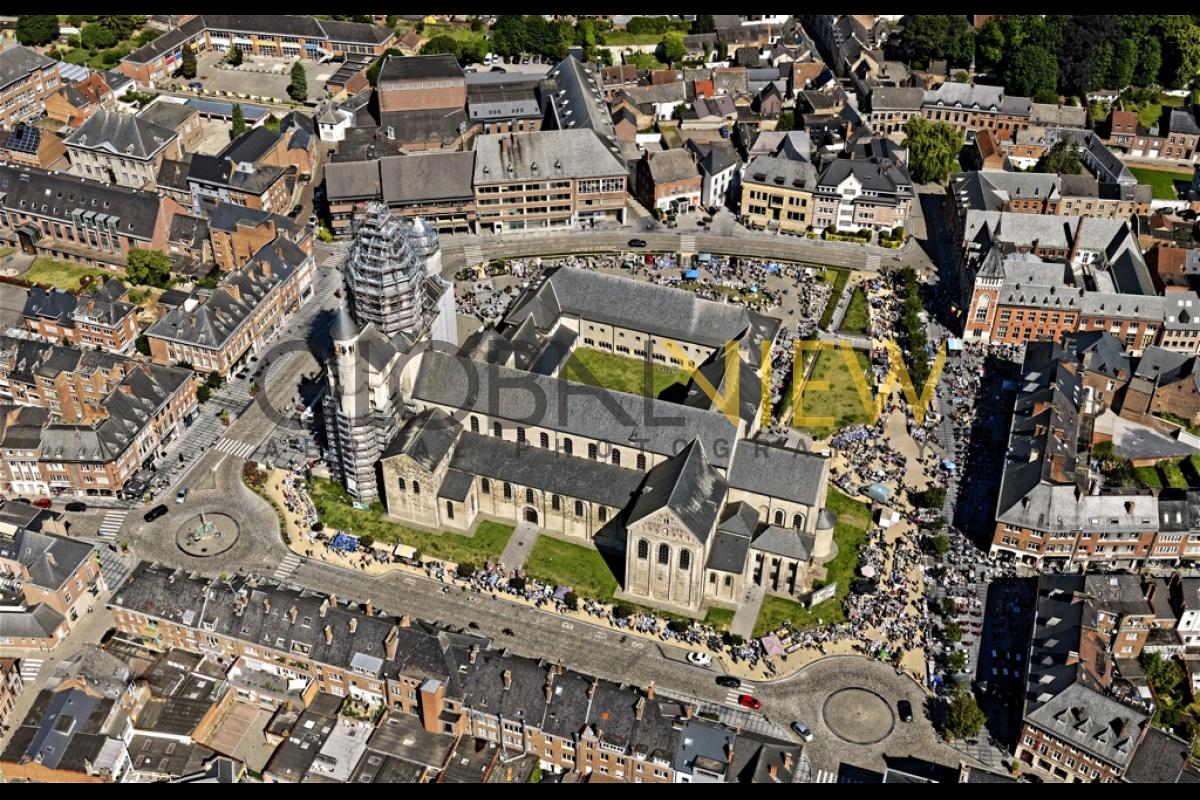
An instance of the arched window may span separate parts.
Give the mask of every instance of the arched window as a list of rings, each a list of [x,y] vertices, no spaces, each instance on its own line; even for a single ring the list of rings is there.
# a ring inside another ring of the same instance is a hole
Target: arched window
[[[803,515],[799,513],[795,513],[793,517],[793,521],[792,522],[793,528],[800,529],[803,525]]]
[[[574,504],[574,512],[576,517],[582,517],[584,513],[584,507],[582,501],[576,500]]]
[[[665,565],[669,563],[670,549],[667,544],[661,544],[658,550],[658,563],[661,565]]]
[[[447,519],[452,520],[454,519],[454,510],[452,501],[447,501],[446,504]]]
[[[525,502],[531,504],[535,503],[534,496],[534,491],[530,488],[525,489]]]
[[[594,443],[589,443],[587,447],[587,457],[594,460],[597,458],[598,452],[597,445]]]
[[[490,481],[484,477],[481,481],[481,490],[484,495],[490,495]]]
[[[512,499],[512,488],[509,483],[505,482],[503,485],[503,494],[505,499]]]
[[[684,549],[680,552],[679,563],[679,568],[682,570],[688,570],[690,567],[690,563],[691,555],[689,550]]]
[[[616,466],[620,466],[621,460],[620,451],[614,448],[612,452],[611,459],[612,464]]]
[[[649,546],[646,540],[643,539],[638,541],[637,552],[638,559],[648,559],[649,550]]]
[[[598,511],[598,518],[601,523],[607,522],[607,509],[604,507],[600,507]]]
[[[646,458],[644,454],[639,453],[636,458],[636,467],[638,471],[646,471]]]
[[[556,495],[552,495],[551,504],[552,510],[557,511],[561,510],[561,500],[560,496],[555,494]]]
[[[524,444],[526,441],[526,433],[524,427],[517,427],[517,440],[519,444]]]
[[[568,455],[572,455],[573,449],[573,444],[571,438],[565,438],[563,441],[563,449],[564,453]]]
[[[774,515],[774,524],[780,526],[784,525],[784,512],[781,510],[777,510]]]
[[[480,430],[480,426],[479,419],[475,416],[470,416],[470,429],[472,433],[478,434]]]
[[[412,483],[412,491],[414,495],[420,495],[420,487],[419,482],[414,480]]]
[[[398,478],[398,486],[399,490],[403,492],[406,491],[406,482],[404,478]]]
[[[980,322],[986,321],[988,315],[989,305],[989,298],[986,294],[980,296],[979,302],[977,306],[975,321]]]
[[[493,432],[494,436],[498,437],[502,437],[503,430],[500,422],[493,422]]]
[[[544,449],[549,449],[549,435],[545,432],[541,432],[539,437],[540,441],[540,447]]]

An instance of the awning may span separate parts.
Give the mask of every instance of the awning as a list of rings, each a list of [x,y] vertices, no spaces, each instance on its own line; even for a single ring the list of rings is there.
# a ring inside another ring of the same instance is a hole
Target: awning
[[[760,642],[765,654],[769,656],[774,655],[780,655],[786,652],[784,646],[776,634],[771,634],[761,638]]]
[[[694,269],[688,269],[683,274],[684,279],[689,280],[694,280],[699,278],[700,274],[698,270]]]

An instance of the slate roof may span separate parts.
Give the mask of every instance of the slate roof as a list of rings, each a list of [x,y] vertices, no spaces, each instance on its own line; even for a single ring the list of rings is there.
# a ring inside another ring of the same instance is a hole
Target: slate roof
[[[391,29],[366,23],[346,22],[319,19],[308,15],[245,15],[205,14],[196,16],[131,53],[122,60],[134,63],[147,63],[175,50],[206,30],[264,34],[303,38],[311,42],[333,41],[360,44],[379,45],[395,34]]]
[[[638,521],[663,509],[669,509],[691,533],[702,543],[707,541],[714,528],[728,486],[706,458],[704,446],[699,439],[694,439],[681,452],[653,467],[647,475],[639,496],[630,510],[627,524],[632,525]]]
[[[690,153],[684,149],[677,148],[656,153],[648,153],[646,160],[647,166],[653,182],[658,185],[691,180],[699,181],[700,177],[697,166]]]
[[[65,537],[19,528],[12,536],[0,536],[0,558],[20,563],[27,570],[28,577],[24,579],[35,586],[54,591],[59,590],[84,562],[93,557],[94,546],[86,542]]]
[[[473,181],[475,151],[439,152],[386,157],[368,161],[336,162],[325,165],[326,189],[330,202],[378,198],[392,207],[440,201],[470,201],[474,198]]]
[[[503,182],[624,176],[628,174],[625,165],[601,140],[587,130],[576,129],[550,130],[512,134],[485,134],[476,139],[475,147],[474,186]]]
[[[461,428],[460,424],[441,409],[435,408],[421,412],[407,421],[381,455],[383,459],[404,454],[429,471],[434,471],[453,447]]]
[[[258,126],[251,129],[232,141],[221,150],[217,157],[226,159],[235,163],[249,163],[256,164],[280,139],[281,134],[264,126]]]
[[[107,741],[103,727],[112,709],[113,701],[106,698],[97,698],[78,688],[55,692],[43,690],[39,693],[27,715],[11,737],[0,761],[15,763],[37,760],[46,769],[80,773],[87,773],[90,765],[98,762],[100,754]]]
[[[615,156],[617,150],[616,136],[609,109],[603,95],[602,79],[596,74],[591,66],[585,64],[571,54],[548,72],[547,78],[553,86],[547,110],[556,127],[562,130],[590,130],[605,149]]]
[[[724,141],[701,144],[690,138],[686,145],[689,150],[696,155],[698,165],[701,171],[707,175],[714,176],[734,167],[740,166],[741,160],[732,144]]]
[[[817,172],[813,165],[806,161],[765,155],[761,155],[754,158],[747,166],[742,177],[743,183],[764,185],[769,187],[773,186],[790,189],[813,190],[817,183]]]
[[[119,156],[143,161],[152,159],[166,148],[179,135],[173,130],[159,125],[144,117],[100,108],[66,138],[65,143],[68,147],[76,147],[102,151]]]
[[[804,533],[795,529],[772,525],[767,527],[752,540],[751,548],[758,551],[806,562],[810,560],[815,539],[814,535]]]
[[[380,68],[377,85],[395,81],[419,81],[445,79],[464,80],[464,72],[452,54],[434,54],[432,55],[402,56],[392,56],[387,58]]]
[[[11,639],[27,638],[32,639],[50,639],[65,622],[65,618],[47,604],[40,603],[30,608],[23,608],[13,611],[5,610],[0,612],[0,636]]]
[[[820,498],[823,480],[828,470],[828,458],[817,454],[775,446],[744,439],[737,443],[728,475],[729,484],[732,488],[792,501],[809,506],[816,506]]]
[[[42,70],[54,64],[53,60],[26,47],[19,45],[13,45],[0,50],[0,89],[4,89],[10,84],[25,78],[33,72]]]
[[[146,121],[168,130],[177,131],[180,126],[190,118],[198,113],[195,108],[182,103],[156,102],[149,105],[138,113],[138,117]]]
[[[113,225],[121,234],[145,241],[152,241],[160,209],[160,198],[155,194],[82,179],[65,173],[53,174],[38,170],[0,165],[0,201],[6,210],[24,215],[34,215],[73,225],[78,214],[85,223],[91,221],[101,226]]]

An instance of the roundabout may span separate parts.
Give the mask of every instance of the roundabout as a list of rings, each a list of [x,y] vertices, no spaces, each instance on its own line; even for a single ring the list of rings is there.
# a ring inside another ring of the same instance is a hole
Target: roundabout
[[[834,735],[850,744],[869,745],[883,741],[891,734],[895,726],[895,716],[888,702],[877,693],[858,687],[848,687],[834,692],[827,697],[822,709],[822,718],[825,724]]]
[[[194,557],[211,557],[225,553],[237,543],[240,532],[240,526],[234,518],[226,514],[218,512],[201,512],[190,517],[176,529],[176,545],[182,552]]]

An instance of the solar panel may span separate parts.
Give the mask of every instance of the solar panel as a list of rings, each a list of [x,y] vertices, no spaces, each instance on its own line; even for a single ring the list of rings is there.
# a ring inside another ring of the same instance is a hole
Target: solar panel
[[[40,130],[20,123],[9,135],[6,148],[12,151],[29,154],[36,154],[40,140]]]

